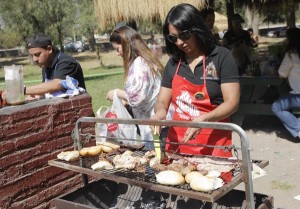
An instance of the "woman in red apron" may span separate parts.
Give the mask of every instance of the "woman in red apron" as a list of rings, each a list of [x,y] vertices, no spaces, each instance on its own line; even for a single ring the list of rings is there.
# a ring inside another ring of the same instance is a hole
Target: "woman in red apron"
[[[174,108],[173,120],[201,122],[204,121],[215,122],[219,121],[224,122],[229,122],[229,116],[238,108],[239,98],[239,76],[237,67],[232,56],[228,50],[222,47],[215,45],[213,36],[209,30],[205,25],[198,10],[190,4],[179,4],[171,9],[166,19],[163,31],[166,39],[166,50],[171,57],[165,68],[160,91],[155,109],[155,115],[153,119],[165,120],[167,109],[172,101]],[[231,131],[212,129],[200,129],[181,127],[170,127],[167,138],[167,142],[175,142],[182,143],[188,139],[187,143],[220,146],[227,146],[232,144]],[[167,143],[165,149],[170,152],[177,151],[181,153],[207,155],[230,157],[233,153],[222,150],[222,149],[198,146],[179,145],[175,143]]]

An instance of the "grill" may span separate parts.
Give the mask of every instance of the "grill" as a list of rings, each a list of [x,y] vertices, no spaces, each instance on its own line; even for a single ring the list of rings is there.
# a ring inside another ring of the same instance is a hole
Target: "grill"
[[[242,160],[239,161],[241,164],[232,170],[232,179],[220,188],[210,192],[200,192],[192,190],[188,184],[180,186],[166,186],[157,183],[155,175],[158,172],[146,165],[143,172],[139,172],[132,170],[119,169],[95,171],[91,170],[91,165],[99,161],[99,157],[80,157],[80,160],[72,162],[67,162],[56,159],[48,161],[50,165],[77,172],[82,173],[85,184],[85,187],[75,193],[83,194],[83,190],[88,194],[92,191],[94,187],[99,187],[96,191],[101,197],[96,197],[100,201],[93,200],[95,208],[176,208],[180,208],[179,205],[182,204],[184,208],[199,208],[200,205],[203,208],[222,208],[221,205],[232,204],[238,204],[232,202],[240,202],[240,208],[246,207],[254,209],[265,200],[272,202],[268,196],[261,195],[261,202],[258,194],[254,195],[252,187],[252,180],[250,172],[250,168],[251,162],[256,164],[261,167],[267,166],[268,162],[264,161],[255,160],[250,161],[248,145],[246,137],[239,127],[233,124],[199,123],[190,123],[158,121],[136,120],[108,119],[86,118],[82,118],[77,121],[74,131],[74,143],[75,149],[80,149],[84,134],[80,134],[80,124],[84,122],[126,123],[132,124],[153,125],[181,126],[217,128],[237,131],[242,137]],[[239,192],[233,189],[242,182],[245,182],[245,192]],[[90,183],[87,182],[87,175],[102,179],[101,181]],[[114,192],[100,192],[101,189],[106,189],[114,186]],[[126,190],[128,194],[125,198],[123,194],[118,194],[117,190]],[[145,151],[135,151],[133,155],[143,156]],[[126,203],[121,207],[119,202],[122,198]],[[227,198],[233,195],[235,196],[232,200]],[[82,198],[87,202],[90,197]],[[194,202],[198,207],[193,207]],[[104,202],[109,199],[112,202]],[[70,193],[67,197],[73,196]],[[59,199],[56,199],[59,205]],[[97,194],[92,195],[97,196]]]
[[[247,204],[245,200],[245,193],[238,190],[233,190],[214,202],[203,201],[190,198],[183,196],[165,193],[127,184],[119,183],[103,179],[88,184],[88,185],[59,197],[54,200],[57,209],[103,209],[172,209],[185,209],[189,208],[198,209],[227,209],[231,208],[240,209],[247,209]],[[264,209],[271,209],[273,204],[273,198],[263,194],[254,194],[255,200],[255,208]]]
[[[66,168],[73,171],[83,173],[99,178],[104,178],[109,180],[142,187],[172,194],[177,195],[188,197],[199,200],[203,200],[211,202],[215,202],[217,200],[222,196],[228,192],[237,185],[242,182],[242,174],[239,168],[232,170],[233,177],[230,182],[227,183],[222,187],[216,190],[209,192],[200,192],[192,190],[188,184],[177,186],[165,186],[157,183],[155,175],[158,172],[150,167],[148,165],[144,166],[145,172],[138,172],[134,170],[118,169],[95,171],[91,170],[91,165],[99,161],[99,157],[81,157],[80,161],[67,162],[60,160],[53,160],[49,161],[49,164],[57,167]],[[261,167],[265,167],[268,162],[266,161],[260,161],[256,160],[255,163]],[[137,153],[135,152],[136,155],[142,155],[142,152]],[[113,156],[109,157],[112,158]]]

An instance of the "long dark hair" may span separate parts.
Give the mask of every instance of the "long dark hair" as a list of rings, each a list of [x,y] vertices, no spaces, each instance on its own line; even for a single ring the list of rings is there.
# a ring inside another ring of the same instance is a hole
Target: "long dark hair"
[[[298,28],[289,28],[286,33],[287,41],[286,52],[290,53],[289,54],[293,53],[297,53],[300,59],[300,38],[299,40],[300,34],[300,29]]]
[[[126,26],[122,26],[117,29],[115,29],[112,33],[110,37],[110,42],[114,43],[121,44],[122,47],[124,68],[125,74],[125,80],[127,77],[129,68],[131,64],[132,64],[136,57],[141,56],[146,62],[154,75],[159,75],[159,77],[163,70],[163,66],[162,65],[154,53],[149,49],[144,41],[138,32],[130,27]]]
[[[166,37],[169,33],[169,25],[171,24],[179,30],[182,31],[187,30],[191,30],[196,35],[200,51],[204,52],[207,56],[215,47],[213,34],[210,30],[205,24],[201,15],[200,11],[193,6],[189,4],[183,3],[184,4],[179,4],[173,7],[169,12],[166,18],[163,28],[163,34],[166,41],[166,52],[170,55],[177,60],[184,57],[185,53],[178,48],[175,44],[167,40]]]

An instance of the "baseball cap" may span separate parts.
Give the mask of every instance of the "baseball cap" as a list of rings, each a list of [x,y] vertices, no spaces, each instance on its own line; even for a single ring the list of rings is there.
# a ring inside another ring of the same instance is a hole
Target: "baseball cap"
[[[52,45],[52,42],[49,36],[44,34],[37,34],[35,35],[28,40],[28,44],[27,45],[28,49],[31,48],[45,48],[49,45]]]

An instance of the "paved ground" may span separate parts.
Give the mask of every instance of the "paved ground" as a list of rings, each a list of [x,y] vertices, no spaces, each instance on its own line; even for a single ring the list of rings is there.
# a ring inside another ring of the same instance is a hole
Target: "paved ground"
[[[252,159],[265,160],[269,160],[269,165],[264,169],[267,173],[267,175],[254,180],[253,183],[254,192],[259,193],[266,194],[274,197],[274,208],[295,209],[300,208],[300,201],[295,199],[294,197],[300,195],[300,168],[299,164],[300,154],[300,139],[295,139],[289,135],[278,119],[274,116],[247,116],[244,121],[242,127],[245,131],[248,138],[251,150],[250,154]],[[244,184],[240,184],[237,188],[242,190],[244,188]],[[234,134],[234,141],[239,141],[237,134]]]

